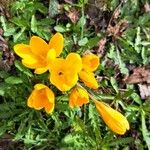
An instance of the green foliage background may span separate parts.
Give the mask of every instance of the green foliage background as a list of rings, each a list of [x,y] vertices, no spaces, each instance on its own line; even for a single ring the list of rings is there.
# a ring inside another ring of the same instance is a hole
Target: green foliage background
[[[90,91],[96,98],[112,104],[126,116],[130,124],[130,130],[123,136],[116,135],[108,129],[97,113],[95,107],[92,102],[84,107],[71,110],[68,106],[68,94],[57,93],[55,111],[51,116],[42,111],[36,111],[27,107],[26,101],[35,84],[41,82],[49,86],[53,89],[57,91],[47,80],[48,74],[38,75],[33,74],[33,72],[22,65],[19,58],[15,55],[15,61],[13,66],[8,71],[5,66],[1,66],[0,71],[0,135],[2,139],[6,134],[10,135],[12,140],[18,141],[18,144],[21,144],[22,149],[36,149],[43,150],[47,149],[74,150],[87,149],[98,150],[121,149],[125,150],[134,149],[142,150],[146,149],[150,149],[150,99],[143,100],[141,99],[136,85],[129,84],[125,84],[122,91],[119,82],[116,78],[117,71],[113,67],[118,66],[119,72],[122,76],[129,75],[130,71],[128,66],[149,66],[150,62],[150,11],[144,12],[142,9],[148,1],[144,0],[129,0],[123,2],[120,15],[118,20],[126,20],[128,23],[128,27],[121,37],[115,41],[107,42],[105,48],[105,54],[101,59],[101,63],[95,75],[104,77],[100,84],[100,91]],[[53,33],[58,32],[64,33],[65,41],[65,46],[61,57],[65,57],[71,51],[82,53],[89,49],[95,49],[99,40],[105,37],[106,29],[96,31],[96,29],[88,25],[88,17],[86,9],[91,3],[86,0],[78,0],[71,4],[64,2],[62,6],[57,0],[44,1],[40,0],[13,0],[7,2],[10,4],[2,4],[11,15],[8,17],[2,14],[0,17],[0,27],[4,31],[3,36],[8,42],[9,47],[13,52],[13,46],[18,43],[28,43],[31,36],[36,35],[48,41]],[[119,0],[105,1],[105,10],[99,8],[101,12],[106,11],[112,13],[120,3]],[[66,20],[66,15],[73,7],[79,11],[79,19],[76,23],[72,23],[68,18]],[[2,51],[0,51],[0,62],[3,62]],[[114,66],[106,63],[110,60]]]

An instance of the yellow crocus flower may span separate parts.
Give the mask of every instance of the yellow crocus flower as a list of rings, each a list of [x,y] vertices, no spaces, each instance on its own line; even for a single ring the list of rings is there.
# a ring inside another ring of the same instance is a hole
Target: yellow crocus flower
[[[98,68],[99,64],[99,57],[97,55],[93,54],[87,54],[82,57],[83,68],[84,70],[93,72],[94,71]]]
[[[83,104],[87,104],[89,101],[89,97],[88,92],[84,89],[80,87],[75,87],[71,92],[69,99],[69,105],[71,108],[76,107],[82,106]]]
[[[23,65],[31,69],[35,69],[35,73],[37,74],[41,74],[47,71],[55,58],[60,55],[61,52],[63,48],[64,43],[64,39],[61,33],[56,33],[50,40],[48,44],[42,39],[40,37],[36,36],[32,36],[30,41],[29,45],[23,44],[18,44],[14,46],[14,50],[16,54],[22,58],[22,61]]]
[[[113,109],[109,106],[106,103],[95,100],[96,101],[94,101],[98,112],[101,116],[104,121],[109,128],[114,132],[121,135],[125,134],[126,131],[129,130],[129,124],[126,118],[127,117],[125,117],[119,112]]]
[[[43,109],[44,108],[47,113],[52,113],[54,109],[55,103],[55,99],[54,101],[55,97],[53,91],[46,86],[42,84],[36,84],[34,87],[34,89],[30,95],[27,101],[27,105],[31,108],[33,108],[37,110]]]
[[[82,59],[82,67],[83,65],[82,69],[79,73],[79,78],[80,76],[81,81],[83,81],[85,85],[93,89],[97,89],[98,88],[98,84],[94,76],[93,70],[94,71],[98,68],[99,64],[99,57],[93,54],[87,54],[83,56]]]
[[[81,70],[79,74],[80,79],[82,80],[87,87],[89,87],[93,89],[97,89],[99,87],[97,81],[96,80],[93,72],[85,71],[86,70]]]
[[[77,83],[78,79],[78,74],[82,68],[82,63],[80,55],[76,53],[71,53],[65,58],[67,59],[60,58],[56,58],[53,64],[50,68],[50,82],[54,85],[61,91],[67,91],[71,89]]]

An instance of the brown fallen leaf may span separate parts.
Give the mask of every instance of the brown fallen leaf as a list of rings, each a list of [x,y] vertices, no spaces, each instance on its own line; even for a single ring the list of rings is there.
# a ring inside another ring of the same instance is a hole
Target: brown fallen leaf
[[[150,3],[146,2],[144,5],[145,12],[149,12],[150,10]]]
[[[74,3],[73,0],[63,0],[67,3],[72,4]]]
[[[107,9],[107,3],[108,5],[107,0],[93,0],[95,2],[95,6],[99,8],[104,11],[105,10]],[[88,0],[91,1],[92,1],[92,0]]]
[[[150,85],[144,84],[138,84],[139,89],[141,98],[144,99],[148,98],[149,96],[150,98]]]
[[[68,18],[73,22],[71,23],[76,23],[78,21],[79,17],[79,12],[75,9],[71,9],[67,14]]]
[[[119,5],[117,6],[112,15],[109,22],[107,29],[108,36],[112,36],[114,41],[116,39],[117,39],[122,36],[123,32],[127,29],[128,25],[128,24],[127,20],[120,20],[118,19],[121,13],[121,9],[122,5],[124,2],[125,1],[121,1]]]
[[[128,25],[128,22],[125,20],[120,20],[120,21],[113,26],[114,25],[109,24],[107,30],[109,36],[113,36],[114,39],[117,39],[122,36],[123,32],[127,29]]]
[[[1,34],[0,35],[0,50],[2,50],[2,58],[4,59],[0,60],[0,67],[5,68],[3,69],[9,70],[10,68],[13,64],[15,58],[13,52],[11,52],[8,46],[8,44],[4,38],[3,38]],[[0,30],[2,30],[1,28]]]
[[[142,67],[138,67],[133,70],[133,74],[132,74],[124,79],[125,82],[129,84],[141,83],[146,82],[146,83],[150,83],[150,69],[145,70],[147,69],[144,68]]]
[[[105,36],[104,38],[101,39],[98,44],[98,48],[97,52],[98,56],[103,56],[104,55],[104,51],[107,40]]]
[[[95,31],[95,32],[99,32],[100,30],[105,32],[107,27],[112,14],[112,12],[107,9],[105,9],[105,8],[107,4],[107,0],[88,0],[88,2],[85,8],[85,12],[87,16],[87,27],[92,28],[94,27]]]
[[[0,16],[4,16],[8,18],[10,17],[9,10],[9,6],[12,0],[0,0]]]

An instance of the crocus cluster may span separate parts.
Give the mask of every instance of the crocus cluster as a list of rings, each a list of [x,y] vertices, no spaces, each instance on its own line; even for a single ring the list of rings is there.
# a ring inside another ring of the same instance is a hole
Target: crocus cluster
[[[64,39],[62,34],[57,33],[50,39],[49,43],[45,42],[42,38],[36,36],[32,36],[30,40],[29,45],[25,44],[18,44],[14,46],[14,50],[16,54],[22,58],[22,64],[27,67],[34,70],[34,74],[41,74],[49,71],[49,79],[50,83],[54,85],[59,90],[63,92],[68,91],[70,95],[69,98],[69,104],[70,108],[80,107],[84,104],[90,103],[89,102],[90,97],[93,100],[98,112],[101,116],[104,121],[108,126],[110,128],[116,133],[120,134],[124,134],[129,128],[129,124],[127,120],[123,115],[106,104],[106,103],[93,99],[90,95],[84,87],[80,85],[81,81],[86,86],[92,89],[97,89],[99,86],[97,80],[96,82],[94,71],[98,68],[99,64],[99,57],[91,53],[86,54],[81,57],[78,53],[69,53],[65,58],[59,57],[62,51],[64,46]],[[53,91],[47,86],[41,83],[36,84],[27,101],[27,105],[32,108],[39,110],[44,108],[47,113],[53,113],[55,106],[55,95]]]

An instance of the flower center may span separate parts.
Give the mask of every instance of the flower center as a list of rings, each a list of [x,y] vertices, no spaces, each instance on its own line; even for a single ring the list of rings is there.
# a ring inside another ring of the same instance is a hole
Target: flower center
[[[62,73],[61,71],[57,74],[61,76],[62,74],[63,76],[63,71]]]

